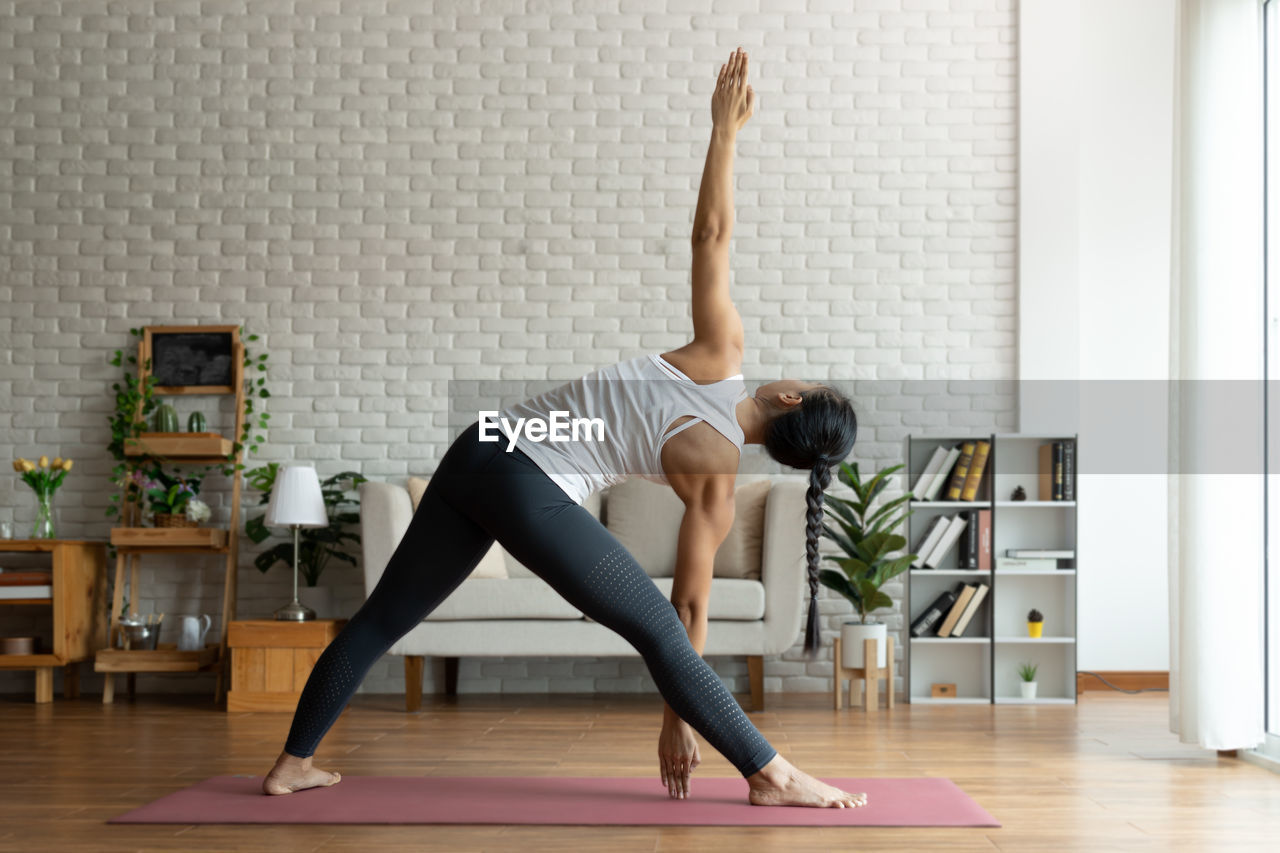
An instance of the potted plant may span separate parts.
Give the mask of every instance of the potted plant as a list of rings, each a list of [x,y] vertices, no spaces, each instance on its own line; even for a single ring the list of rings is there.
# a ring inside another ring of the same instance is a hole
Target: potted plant
[[[359,524],[359,512],[342,509],[347,504],[358,505],[358,500],[346,497],[348,492],[367,480],[358,473],[347,471],[322,480],[322,492],[330,524],[322,528],[303,528],[299,531],[298,568],[304,582],[299,588],[299,601],[316,611],[318,618],[332,618],[332,598],[330,588],[317,586],[318,580],[331,559],[337,559],[356,565],[356,559],[342,549],[346,541],[358,545],[361,541],[359,534],[351,531],[347,527]],[[247,485],[261,491],[260,507],[269,503],[280,465],[273,462],[245,472]],[[293,542],[291,537],[256,555],[254,563],[263,574],[279,561],[292,571],[294,563]],[[265,525],[265,512],[245,520],[245,533],[256,545],[271,537],[272,531]],[[349,479],[347,486],[341,483]]]
[[[1028,616],[1028,625],[1027,623],[1029,637],[1036,638],[1041,638],[1044,618],[1040,611],[1035,609],[1031,609]]]
[[[864,667],[863,640],[874,637],[878,643],[877,666],[887,666],[886,653],[887,624],[867,618],[873,611],[894,605],[892,599],[880,589],[883,585],[906,570],[917,557],[914,553],[893,558],[889,555],[906,547],[906,538],[891,532],[913,513],[907,511],[895,517],[896,510],[913,496],[910,492],[877,508],[872,504],[887,485],[889,475],[902,468],[901,464],[879,471],[867,482],[863,483],[857,464],[840,463],[838,479],[853,490],[856,501],[828,494],[825,499],[825,510],[838,526],[823,524],[824,534],[839,546],[843,556],[825,555],[827,559],[837,564],[841,570],[824,569],[819,572],[819,582],[849,599],[858,615],[859,619],[846,621],[841,628],[842,666],[849,668]]]
[[[13,468],[34,491],[37,499],[37,515],[31,538],[36,539],[45,538],[50,539],[55,538],[52,507],[52,499],[66,475],[71,469],[73,461],[69,458],[56,457],[50,465],[47,455],[42,455],[36,464],[20,456],[13,461]]]
[[[1020,685],[1022,698],[1027,699],[1034,699],[1036,696],[1036,685],[1035,678],[1038,667],[1038,665],[1030,663],[1023,663],[1019,668],[1019,674],[1022,680]]]
[[[157,466],[148,475],[139,470],[134,474],[146,503],[144,517],[149,513],[155,527],[199,527],[200,522],[209,519],[211,509],[197,497],[202,477],[176,475],[170,476]]]

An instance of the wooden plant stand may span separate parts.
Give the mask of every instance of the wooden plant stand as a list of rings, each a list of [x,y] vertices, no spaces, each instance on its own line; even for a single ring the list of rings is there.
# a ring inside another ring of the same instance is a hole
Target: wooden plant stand
[[[887,708],[891,710],[894,706],[894,643],[892,635],[886,637],[886,668],[878,667],[878,641],[874,638],[864,639],[864,668],[846,668],[842,666],[842,649],[841,638],[837,635],[834,641],[834,709],[839,710],[842,706],[842,688],[844,679],[849,681],[849,707],[861,707],[868,712],[878,711],[880,706],[879,697],[879,678],[886,677]],[[861,702],[854,702],[855,687],[860,681],[864,683]]]
[[[346,623],[346,619],[319,619],[300,622],[266,619],[262,620],[238,620],[230,623],[229,643],[231,651],[231,688],[227,695],[226,711],[295,711],[302,691],[319,656]]]
[[[114,674],[126,673],[128,693],[133,696],[137,672],[186,672],[217,671],[214,702],[220,702],[228,674],[228,625],[235,616],[242,472],[234,471],[228,528],[161,528],[141,526],[142,509],[137,502],[128,502],[123,508],[119,526],[111,529],[111,544],[116,547],[117,555],[107,648],[98,649],[93,670],[104,674],[103,704],[114,701]],[[217,555],[225,565],[219,641],[197,650],[179,651],[173,643],[161,643],[155,650],[115,648],[119,631],[127,562],[130,616],[136,616],[140,596],[139,563],[142,554],[183,554],[186,561],[193,555]],[[227,385],[153,386],[154,395],[235,395],[235,438],[243,434],[245,401],[244,350],[237,326],[146,326],[137,354],[140,382],[146,381],[154,334],[216,332],[231,335],[231,382]],[[126,441],[125,455],[157,455],[176,463],[242,464],[243,448],[227,459],[234,442],[215,433],[151,433]]]

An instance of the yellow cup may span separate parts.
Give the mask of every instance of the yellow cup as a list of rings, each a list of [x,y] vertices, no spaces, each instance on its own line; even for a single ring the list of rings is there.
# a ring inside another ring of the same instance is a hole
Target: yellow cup
[[[1027,622],[1029,636],[1033,638],[1039,638],[1042,636],[1043,622]]]

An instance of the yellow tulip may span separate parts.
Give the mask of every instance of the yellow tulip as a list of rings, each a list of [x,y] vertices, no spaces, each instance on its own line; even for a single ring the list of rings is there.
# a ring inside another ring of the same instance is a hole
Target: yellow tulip
[[[56,457],[53,461],[50,467],[55,469],[61,467],[62,459],[61,457]]]
[[[21,460],[16,458],[13,462],[13,467],[16,472],[21,472],[22,470]]]
[[[62,466],[64,470],[69,472],[72,467],[72,459],[65,459]]]
[[[31,462],[25,459],[21,461],[23,472],[29,472],[34,470],[36,466]]]
[[[47,455],[42,455],[39,460],[39,467],[43,468],[48,467],[48,459]]]

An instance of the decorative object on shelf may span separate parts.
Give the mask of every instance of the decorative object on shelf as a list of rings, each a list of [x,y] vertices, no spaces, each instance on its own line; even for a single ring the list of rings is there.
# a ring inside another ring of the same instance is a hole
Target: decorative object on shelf
[[[148,501],[148,506],[155,527],[199,527],[200,522],[209,518],[211,509],[197,497],[202,478],[194,476],[168,475],[157,466],[148,477],[140,471],[135,471],[134,475],[138,480],[141,491]]]
[[[40,638],[33,636],[23,636],[19,637],[0,637],[0,655],[30,655],[37,654],[40,646]]]
[[[360,544],[358,509],[347,509],[347,505],[358,508],[358,498],[348,498],[347,492],[358,488],[366,479],[357,472],[347,471],[326,478],[321,484],[324,503],[330,520],[327,527],[303,530],[297,558],[307,588],[315,588],[330,559],[337,559],[356,566],[356,558],[344,550],[344,545],[350,543],[356,546]],[[262,492],[260,503],[270,503],[280,464],[275,462],[246,471],[247,484]],[[278,562],[291,566],[295,559],[295,548],[293,542],[282,542],[256,556],[253,564],[264,574]],[[257,545],[272,535],[264,522],[264,515],[246,519],[245,534]]]
[[[190,433],[203,433],[206,429],[206,419],[204,414],[199,411],[194,411],[188,416],[187,431]]]
[[[1015,488],[1011,496],[1011,501],[1026,501],[1026,493],[1024,488],[1021,484],[1015,487]]]
[[[178,426],[179,422],[176,410],[170,403],[164,402],[157,407],[152,420],[152,432],[171,433],[178,432]]]
[[[1032,609],[1028,615],[1028,636],[1034,638],[1039,638],[1042,636],[1043,622],[1044,617],[1038,610]]]
[[[178,651],[197,651],[204,648],[206,636],[212,625],[212,617],[207,614],[199,615],[184,615],[178,617],[179,635],[177,646]]]
[[[955,683],[933,683],[931,686],[931,698],[954,698],[957,696]]]
[[[819,580],[826,586],[847,598],[859,615],[859,621],[846,621],[841,628],[842,660],[838,663],[847,669],[863,668],[864,639],[877,639],[877,667],[885,667],[887,624],[868,621],[868,616],[873,610],[893,606],[893,600],[880,589],[886,582],[906,571],[918,555],[912,553],[892,559],[887,555],[906,547],[907,541],[903,536],[893,534],[892,530],[904,522],[911,511],[894,517],[896,510],[913,496],[911,491],[873,510],[872,505],[888,483],[888,476],[905,466],[900,464],[876,472],[870,480],[863,484],[857,463],[852,464],[841,462],[838,479],[852,489],[857,499],[852,501],[828,493],[825,499],[825,511],[835,519],[839,529],[823,522],[824,534],[839,546],[845,556],[825,556],[840,567],[841,571],[826,569],[820,571]]]
[[[308,465],[295,464],[285,467],[272,488],[264,523],[270,527],[289,526],[293,531],[293,597],[290,603],[276,610],[273,615],[276,620],[301,621],[315,620],[316,612],[298,602],[299,542],[299,528],[328,528],[330,524],[322,491],[315,468]]]
[[[56,539],[53,518],[52,499],[73,464],[71,459],[55,458],[51,465],[47,456],[42,454],[37,464],[20,457],[13,462],[14,471],[21,473],[22,479],[34,490],[37,501],[37,512],[31,539]]]
[[[1021,680],[1021,697],[1025,699],[1032,699],[1036,698],[1036,687],[1035,676],[1039,665],[1027,662],[1022,664],[1019,668],[1019,673]]]

